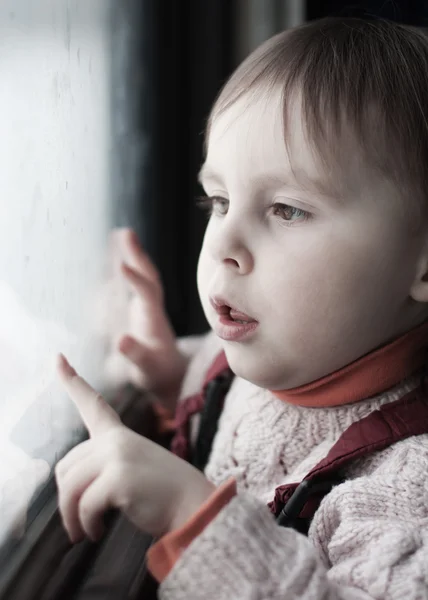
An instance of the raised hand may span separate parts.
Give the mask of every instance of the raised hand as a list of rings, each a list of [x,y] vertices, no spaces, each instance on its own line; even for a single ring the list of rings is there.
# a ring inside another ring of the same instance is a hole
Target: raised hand
[[[215,488],[200,471],[168,451],[124,426],[115,412],[98,393],[81,378],[61,354],[58,361],[59,376],[68,393],[75,404],[90,434],[90,439],[73,448],[57,465],[56,474],[59,493],[59,506],[64,525],[72,542],[78,542],[85,534],[95,541],[103,534],[103,514],[110,508],[118,508],[139,528],[154,536],[159,536],[183,524],[209,496]]]
[[[129,377],[133,383],[155,394],[165,407],[173,410],[175,405],[187,363],[187,359],[178,349],[175,335],[165,311],[163,287],[158,271],[140,245],[136,234],[130,229],[119,229],[112,233],[112,245],[114,249],[113,266],[116,284],[121,284],[117,276],[119,271],[124,285],[128,284],[134,292],[122,310],[127,318],[127,332],[122,330],[120,337],[115,337],[115,349],[130,361]],[[114,352],[109,364],[116,364]]]

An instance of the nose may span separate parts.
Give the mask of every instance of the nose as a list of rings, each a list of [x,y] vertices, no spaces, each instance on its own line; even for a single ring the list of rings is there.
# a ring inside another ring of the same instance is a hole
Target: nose
[[[222,262],[226,268],[234,270],[237,274],[244,275],[249,274],[253,268],[254,262],[252,253],[250,250],[247,236],[241,223],[229,214],[216,223],[215,229],[210,237],[209,246],[212,258],[217,262]]]

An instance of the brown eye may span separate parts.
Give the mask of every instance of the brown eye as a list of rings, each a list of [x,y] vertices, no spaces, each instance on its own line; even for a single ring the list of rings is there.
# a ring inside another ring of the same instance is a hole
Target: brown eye
[[[308,213],[304,210],[281,203],[276,203],[273,207],[274,214],[284,220],[290,222],[298,220],[305,219],[308,217]]]

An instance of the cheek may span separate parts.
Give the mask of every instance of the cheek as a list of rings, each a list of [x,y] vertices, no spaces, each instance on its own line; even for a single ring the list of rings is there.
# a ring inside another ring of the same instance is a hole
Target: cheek
[[[212,262],[209,258],[209,255],[206,250],[206,245],[204,241],[199,257],[198,261],[197,270],[197,286],[200,300],[205,311],[206,309],[205,303],[207,302],[207,297],[209,278],[210,269],[212,269]]]
[[[359,322],[363,319],[369,320],[373,318],[373,312],[387,304],[385,318],[389,318],[406,297],[411,278],[411,270],[398,249],[379,245],[376,240],[367,239],[364,245],[359,240],[330,239],[322,238],[310,244],[299,243],[295,251],[291,248],[275,262],[266,257],[265,266],[260,269],[262,279],[260,287],[269,299],[267,303],[276,314],[276,323],[283,322],[285,329],[296,328],[306,329],[306,324],[312,328],[314,332],[324,330],[338,321],[344,322],[352,320]]]
[[[206,295],[208,290],[210,280],[214,272],[216,266],[216,262],[213,257],[213,244],[215,240],[215,233],[216,235],[215,225],[212,218],[207,224],[198,261],[197,270],[197,283],[198,291],[203,303],[204,300],[204,295]]]

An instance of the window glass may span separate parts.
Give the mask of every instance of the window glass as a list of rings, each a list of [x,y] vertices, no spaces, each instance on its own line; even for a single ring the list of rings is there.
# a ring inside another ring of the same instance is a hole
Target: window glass
[[[93,298],[103,269],[111,220],[110,199],[111,127],[111,66],[110,0],[104,0],[19,0],[3,0],[0,4],[0,390],[0,543],[12,535],[19,537],[25,525],[26,506],[38,488],[46,481],[59,453],[71,442],[80,422],[74,409],[55,379],[54,358],[57,351],[63,351],[94,385],[103,386],[100,376],[104,350],[93,321]]]

